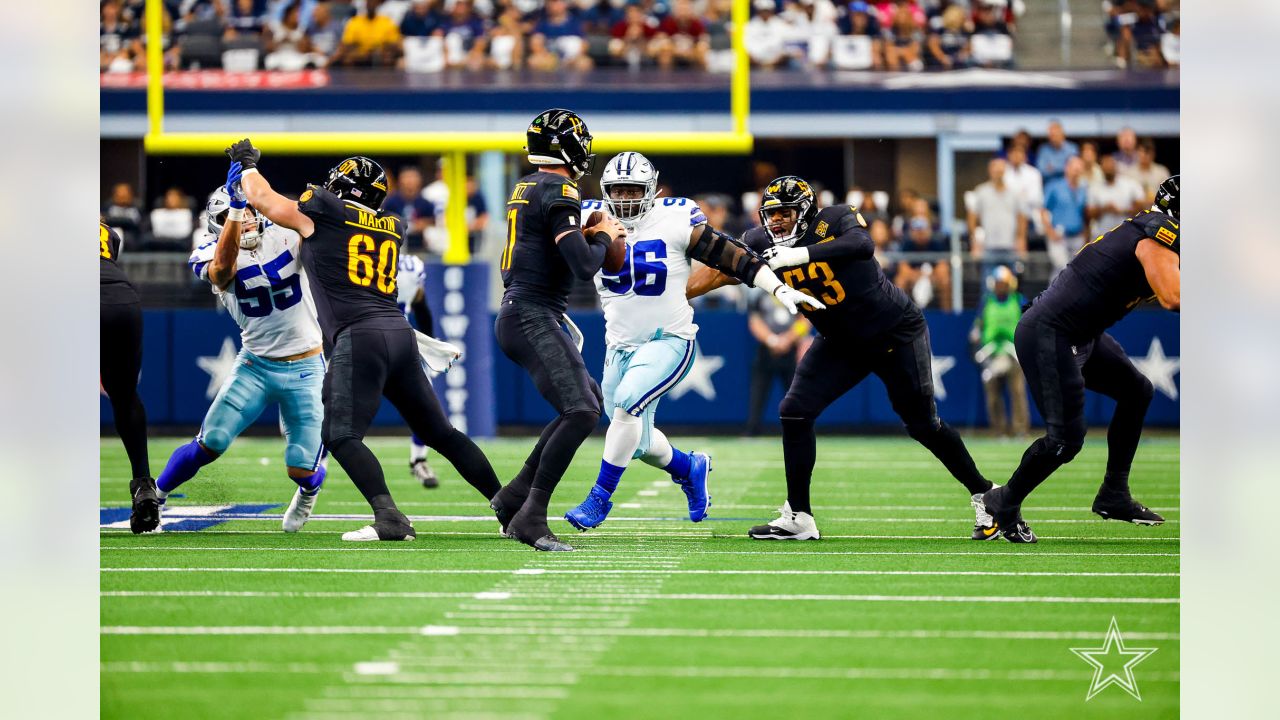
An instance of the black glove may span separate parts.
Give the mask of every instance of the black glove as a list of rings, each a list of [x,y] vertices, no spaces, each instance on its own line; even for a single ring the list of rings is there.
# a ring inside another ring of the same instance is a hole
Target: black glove
[[[231,145],[225,152],[232,161],[240,162],[243,170],[247,170],[255,167],[261,156],[261,152],[253,146],[249,139],[245,138]]]

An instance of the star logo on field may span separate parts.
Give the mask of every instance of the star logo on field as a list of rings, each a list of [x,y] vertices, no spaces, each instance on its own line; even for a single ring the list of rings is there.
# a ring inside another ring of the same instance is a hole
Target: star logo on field
[[[235,369],[238,355],[236,345],[230,337],[225,337],[217,356],[200,356],[196,358],[196,364],[203,371],[210,375],[210,380],[206,390],[206,397],[212,401],[225,381]]]
[[[1070,648],[1072,652],[1094,667],[1094,675],[1085,701],[1090,700],[1107,687],[1115,684],[1137,700],[1142,701],[1132,669],[1155,652],[1158,648],[1129,648],[1125,646],[1115,617],[1113,615],[1102,648]]]
[[[1132,362],[1152,384],[1155,388],[1173,400],[1177,400],[1179,396],[1178,388],[1174,376],[1180,374],[1180,360],[1177,356],[1171,357],[1166,356],[1161,342],[1158,337],[1153,337],[1147,355],[1143,358],[1131,358]]]
[[[698,348],[693,365],[686,376],[670,393],[672,399],[678,399],[691,391],[695,392],[707,401],[715,401],[717,393],[711,376],[725,365],[725,360],[723,356],[704,356]]]
[[[941,401],[945,401],[947,397],[947,391],[943,379],[943,375],[952,369],[956,365],[956,360],[954,356],[932,356],[931,360],[932,382],[936,399]]]

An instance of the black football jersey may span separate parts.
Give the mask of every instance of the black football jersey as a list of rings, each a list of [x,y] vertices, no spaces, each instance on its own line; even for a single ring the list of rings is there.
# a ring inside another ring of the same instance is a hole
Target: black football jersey
[[[874,257],[859,259],[848,256],[779,270],[775,272],[783,282],[822,301],[828,309],[818,310],[800,306],[806,317],[825,338],[836,341],[884,339],[893,344],[909,340],[923,329],[923,316],[904,292],[891,283]],[[797,247],[813,246],[850,232],[867,233],[866,222],[852,205],[837,205],[822,209],[796,243]],[[743,235],[743,241],[756,252],[762,253],[774,243],[766,228],[757,226]]]
[[[397,276],[399,248],[402,242],[402,221],[399,216],[377,212],[340,198],[323,188],[312,186],[298,200],[298,208],[315,222],[315,232],[301,243],[301,256],[325,341],[331,344],[341,331],[353,325],[383,329],[396,329],[410,327],[397,305]]]
[[[538,171],[523,177],[516,185],[506,205],[507,238],[500,264],[505,293],[503,300],[527,301],[546,306],[558,312],[564,312],[573,282],[572,272],[558,250],[551,225],[553,211],[567,207],[576,219],[580,215],[581,203],[578,188],[572,180],[558,174]]]
[[[129,280],[118,262],[122,241],[118,233],[104,224],[100,223],[100,304],[125,304],[139,302],[139,296],[135,288]]]
[[[1146,210],[1128,219],[1085,245],[1044,292],[1031,303],[1042,318],[1067,332],[1072,339],[1086,340],[1097,336],[1126,315],[1139,304],[1155,297],[1136,253],[1137,244],[1148,238],[1172,252],[1180,255],[1178,222],[1164,213]]]

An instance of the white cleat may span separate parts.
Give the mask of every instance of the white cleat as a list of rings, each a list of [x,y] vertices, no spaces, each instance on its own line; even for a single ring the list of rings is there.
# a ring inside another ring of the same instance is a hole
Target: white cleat
[[[767,524],[753,527],[748,532],[749,537],[759,540],[816,540],[821,538],[813,517],[808,513],[792,511],[787,501],[779,510],[780,517]]]
[[[398,541],[413,541],[416,537],[416,533],[411,525],[386,525],[381,533],[377,527],[371,524],[356,530],[344,533],[341,537],[342,541],[353,542]]]
[[[282,527],[285,533],[294,533],[299,531],[306,523],[310,517],[315,505],[318,492],[311,494],[304,494],[298,487],[286,511],[283,516]]]
[[[971,495],[971,504],[975,512],[975,522],[971,539],[981,541],[999,537],[998,526],[991,514],[987,512],[983,498],[983,492]]]

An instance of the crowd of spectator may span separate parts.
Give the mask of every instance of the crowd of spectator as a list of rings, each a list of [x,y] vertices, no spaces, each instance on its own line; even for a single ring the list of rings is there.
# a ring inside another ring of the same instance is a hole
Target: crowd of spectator
[[[727,70],[733,65],[730,35],[732,0],[163,0],[164,59],[169,69],[292,70],[326,67],[384,67],[431,73],[449,68],[488,69],[527,68],[544,71],[611,66]],[[755,67],[913,70],[1013,66],[1013,35],[1025,0],[894,0],[838,2],[831,0],[751,0],[751,17],[745,29],[747,51]],[[126,72],[141,69],[145,63],[143,23],[145,0],[100,0],[100,55],[102,72]]]
[[[1149,68],[1176,67],[1180,65],[1180,0],[1102,0],[1110,49],[1118,67]]]

